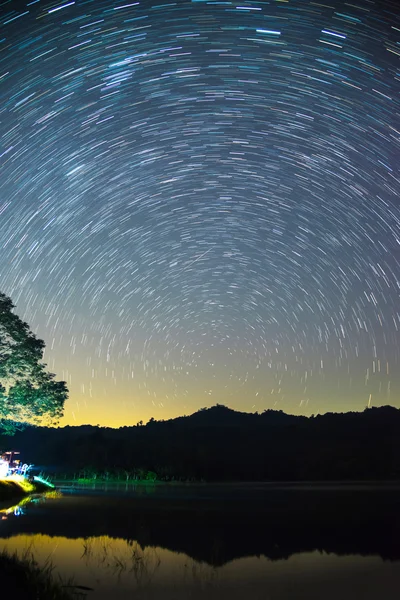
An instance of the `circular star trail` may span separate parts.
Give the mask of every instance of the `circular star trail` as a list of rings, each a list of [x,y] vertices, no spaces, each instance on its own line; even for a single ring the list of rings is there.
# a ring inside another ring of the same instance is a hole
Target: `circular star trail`
[[[0,124],[1,186],[0,205],[1,289],[17,303],[17,311],[46,342],[46,362],[71,388],[64,422],[121,425],[152,417],[167,418],[219,402],[241,410],[280,409],[308,414],[330,410],[362,410],[366,405],[395,404],[399,384],[400,272],[399,147],[400,125],[400,20],[395,2],[387,1],[176,1],[143,0],[130,3],[92,1],[42,2],[3,2],[0,15]]]

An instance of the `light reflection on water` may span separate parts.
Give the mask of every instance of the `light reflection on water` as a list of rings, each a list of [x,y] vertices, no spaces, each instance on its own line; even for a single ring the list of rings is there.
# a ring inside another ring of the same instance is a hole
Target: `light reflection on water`
[[[73,580],[75,584],[94,589],[87,594],[88,600],[124,600],[128,598],[146,600],[244,600],[374,600],[378,598],[397,600],[400,587],[400,560],[384,560],[378,555],[362,556],[358,554],[340,555],[323,551],[295,551],[287,558],[272,559],[262,555],[231,559],[217,566],[197,560],[182,552],[173,551],[158,545],[140,544],[131,536],[129,540],[119,537],[110,529],[107,535],[91,535],[73,538],[71,531],[73,514],[79,526],[85,506],[90,512],[96,505],[94,499],[83,496],[79,498],[64,497],[54,492],[44,497],[25,499],[18,505],[0,508],[0,551],[4,549],[23,555],[28,550],[42,566],[50,560],[63,581]],[[52,530],[54,523],[61,523],[62,535]],[[53,525],[49,526],[49,517],[55,510]],[[82,510],[75,512],[66,512],[76,505]],[[123,505],[118,503],[119,508],[123,514]],[[111,514],[108,506],[105,513]]]
[[[289,559],[273,561],[264,557],[252,557],[235,560],[221,567],[215,567],[195,561],[187,556],[157,547],[142,547],[135,542],[103,536],[86,539],[71,539],[37,534],[15,536],[0,542],[0,548],[21,553],[29,549],[41,565],[50,559],[64,580],[72,578],[76,584],[94,588],[87,596],[95,600],[120,600],[130,598],[152,600],[223,599],[285,600],[301,598],[309,600],[332,600],[357,599],[370,600],[383,597],[387,600],[397,599],[400,586],[400,566],[398,562],[384,561],[378,557],[343,556],[331,555],[317,551],[293,555]]]

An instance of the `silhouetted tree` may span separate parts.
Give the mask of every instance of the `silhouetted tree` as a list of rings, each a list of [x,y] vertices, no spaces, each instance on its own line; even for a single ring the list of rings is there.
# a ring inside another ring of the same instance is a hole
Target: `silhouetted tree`
[[[47,372],[46,365],[42,361],[45,344],[30,331],[29,326],[13,313],[14,306],[10,298],[0,292],[0,430],[12,433],[27,423],[36,423],[45,422],[54,425],[63,414],[64,403],[68,396],[68,392],[65,381],[56,382],[54,374]]]

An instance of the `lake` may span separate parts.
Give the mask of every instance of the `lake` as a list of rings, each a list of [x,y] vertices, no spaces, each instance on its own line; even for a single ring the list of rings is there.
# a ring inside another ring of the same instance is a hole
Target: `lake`
[[[95,600],[135,598],[160,600],[207,599],[319,600],[398,599],[400,587],[400,486],[391,484],[260,484],[84,486],[60,484],[62,496],[34,498],[10,510],[4,505],[0,525],[0,547],[21,553],[28,549],[41,564],[50,559],[63,580],[73,579],[76,584],[93,588],[86,597]]]

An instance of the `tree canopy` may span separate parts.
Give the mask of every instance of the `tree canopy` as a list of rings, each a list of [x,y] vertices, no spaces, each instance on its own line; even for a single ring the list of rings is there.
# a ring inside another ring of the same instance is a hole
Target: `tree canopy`
[[[47,371],[47,365],[43,362],[44,342],[32,333],[27,323],[23,321],[13,312],[14,306],[10,298],[0,292],[0,429],[12,433],[27,423],[36,424],[40,423],[55,424],[63,414],[64,403],[68,396],[68,390],[65,381],[55,381],[55,375]]]

